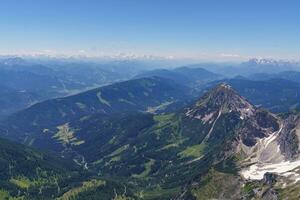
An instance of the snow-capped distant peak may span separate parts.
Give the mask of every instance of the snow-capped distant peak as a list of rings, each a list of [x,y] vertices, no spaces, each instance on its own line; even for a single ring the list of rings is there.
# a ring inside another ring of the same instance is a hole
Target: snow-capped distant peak
[[[250,66],[257,65],[262,65],[279,66],[296,66],[300,65],[300,63],[292,60],[278,60],[267,58],[253,58],[243,64],[246,65],[252,65]]]
[[[273,59],[258,58],[252,58],[254,59],[251,59],[247,62],[251,63],[256,64],[275,64],[279,62]]]

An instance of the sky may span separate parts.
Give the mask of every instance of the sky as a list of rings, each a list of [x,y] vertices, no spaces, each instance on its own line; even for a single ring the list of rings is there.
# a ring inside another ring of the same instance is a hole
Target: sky
[[[100,57],[105,56],[160,57],[173,59],[180,58],[206,60],[240,60],[257,57],[300,60],[300,1],[294,0],[0,0],[0,54],[33,55],[47,54],[53,56],[59,55]]]

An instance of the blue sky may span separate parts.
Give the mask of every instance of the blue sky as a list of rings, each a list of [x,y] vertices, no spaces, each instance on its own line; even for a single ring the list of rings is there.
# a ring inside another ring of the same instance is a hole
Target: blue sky
[[[192,58],[212,60],[226,60],[245,59],[249,57],[267,57],[293,59],[300,60],[300,1],[284,0],[106,0],[0,0],[0,54],[32,54],[36,53],[97,56],[106,55],[130,54],[139,55],[170,56],[178,58]]]

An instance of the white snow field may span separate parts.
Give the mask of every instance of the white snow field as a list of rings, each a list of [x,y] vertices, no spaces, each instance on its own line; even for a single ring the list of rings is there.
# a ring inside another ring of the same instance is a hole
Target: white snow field
[[[249,167],[241,170],[240,174],[246,179],[255,180],[259,180],[263,179],[265,173],[269,172],[277,174],[288,178],[296,182],[300,180],[300,175],[298,171],[300,166],[300,159],[293,161],[288,161],[284,160],[284,156],[281,154],[279,146],[276,139],[279,133],[282,129],[282,124],[279,131],[273,133],[267,137],[262,139],[257,142],[255,156],[251,160],[255,162]]]
[[[244,178],[254,180],[261,180],[266,172],[269,172],[278,174],[282,176],[288,177],[296,181],[300,181],[300,174],[299,174],[295,171],[294,170],[300,166],[300,160],[292,162],[288,161],[285,161],[280,163],[272,164],[259,164],[259,163],[252,165],[248,168],[244,170],[241,171],[241,174]]]

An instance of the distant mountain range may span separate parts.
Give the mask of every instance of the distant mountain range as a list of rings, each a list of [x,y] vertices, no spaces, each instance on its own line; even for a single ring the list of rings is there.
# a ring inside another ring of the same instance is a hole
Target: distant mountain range
[[[42,62],[42,64],[28,61],[21,58],[7,58],[9,59],[0,60],[0,66],[1,84],[5,85],[18,90],[26,90],[29,92],[36,92],[41,95],[43,95],[47,98],[69,94],[73,92],[79,92],[89,88],[111,83],[118,80],[118,81],[128,79],[136,74],[138,70],[136,66],[130,66],[130,63],[99,64],[80,62],[75,63],[65,62]]]
[[[155,76],[164,78],[172,80],[180,84],[185,85],[192,87],[198,87],[202,85],[211,81],[218,80],[224,78],[221,75],[214,73],[202,68],[201,68],[200,68],[178,67],[180,68],[170,69],[159,69],[145,72],[136,76],[136,78],[146,77],[150,77]]]
[[[9,88],[13,93],[9,94],[6,88],[6,94],[9,97],[3,96],[0,97],[0,101],[4,102],[8,100],[10,96],[16,96],[16,101],[12,101],[12,104],[0,104],[0,117],[8,115],[25,108],[34,103],[54,98],[75,94],[81,92],[104,85],[110,84],[119,81],[129,79],[145,69],[143,68],[141,63],[135,62],[114,62],[97,64],[99,63],[75,62],[52,61],[46,62],[34,62],[30,60],[26,60],[17,57],[13,58],[0,59],[0,83],[1,87]],[[32,96],[29,101],[21,100],[21,102],[17,102],[17,100],[23,98],[24,94]]]
[[[187,67],[200,67],[215,73],[220,74],[224,76],[232,78],[232,77],[240,75],[243,76],[248,76],[253,74],[262,73],[270,74],[283,72],[286,71],[300,71],[300,64],[299,62],[291,61],[275,60],[271,59],[260,59],[254,58],[242,63],[238,63],[212,64],[207,64],[191,65]]]
[[[300,72],[298,71],[282,71],[284,72],[268,74],[266,73],[255,73],[251,75],[250,75],[246,78],[253,80],[262,80],[279,79],[283,79],[300,83]]]

